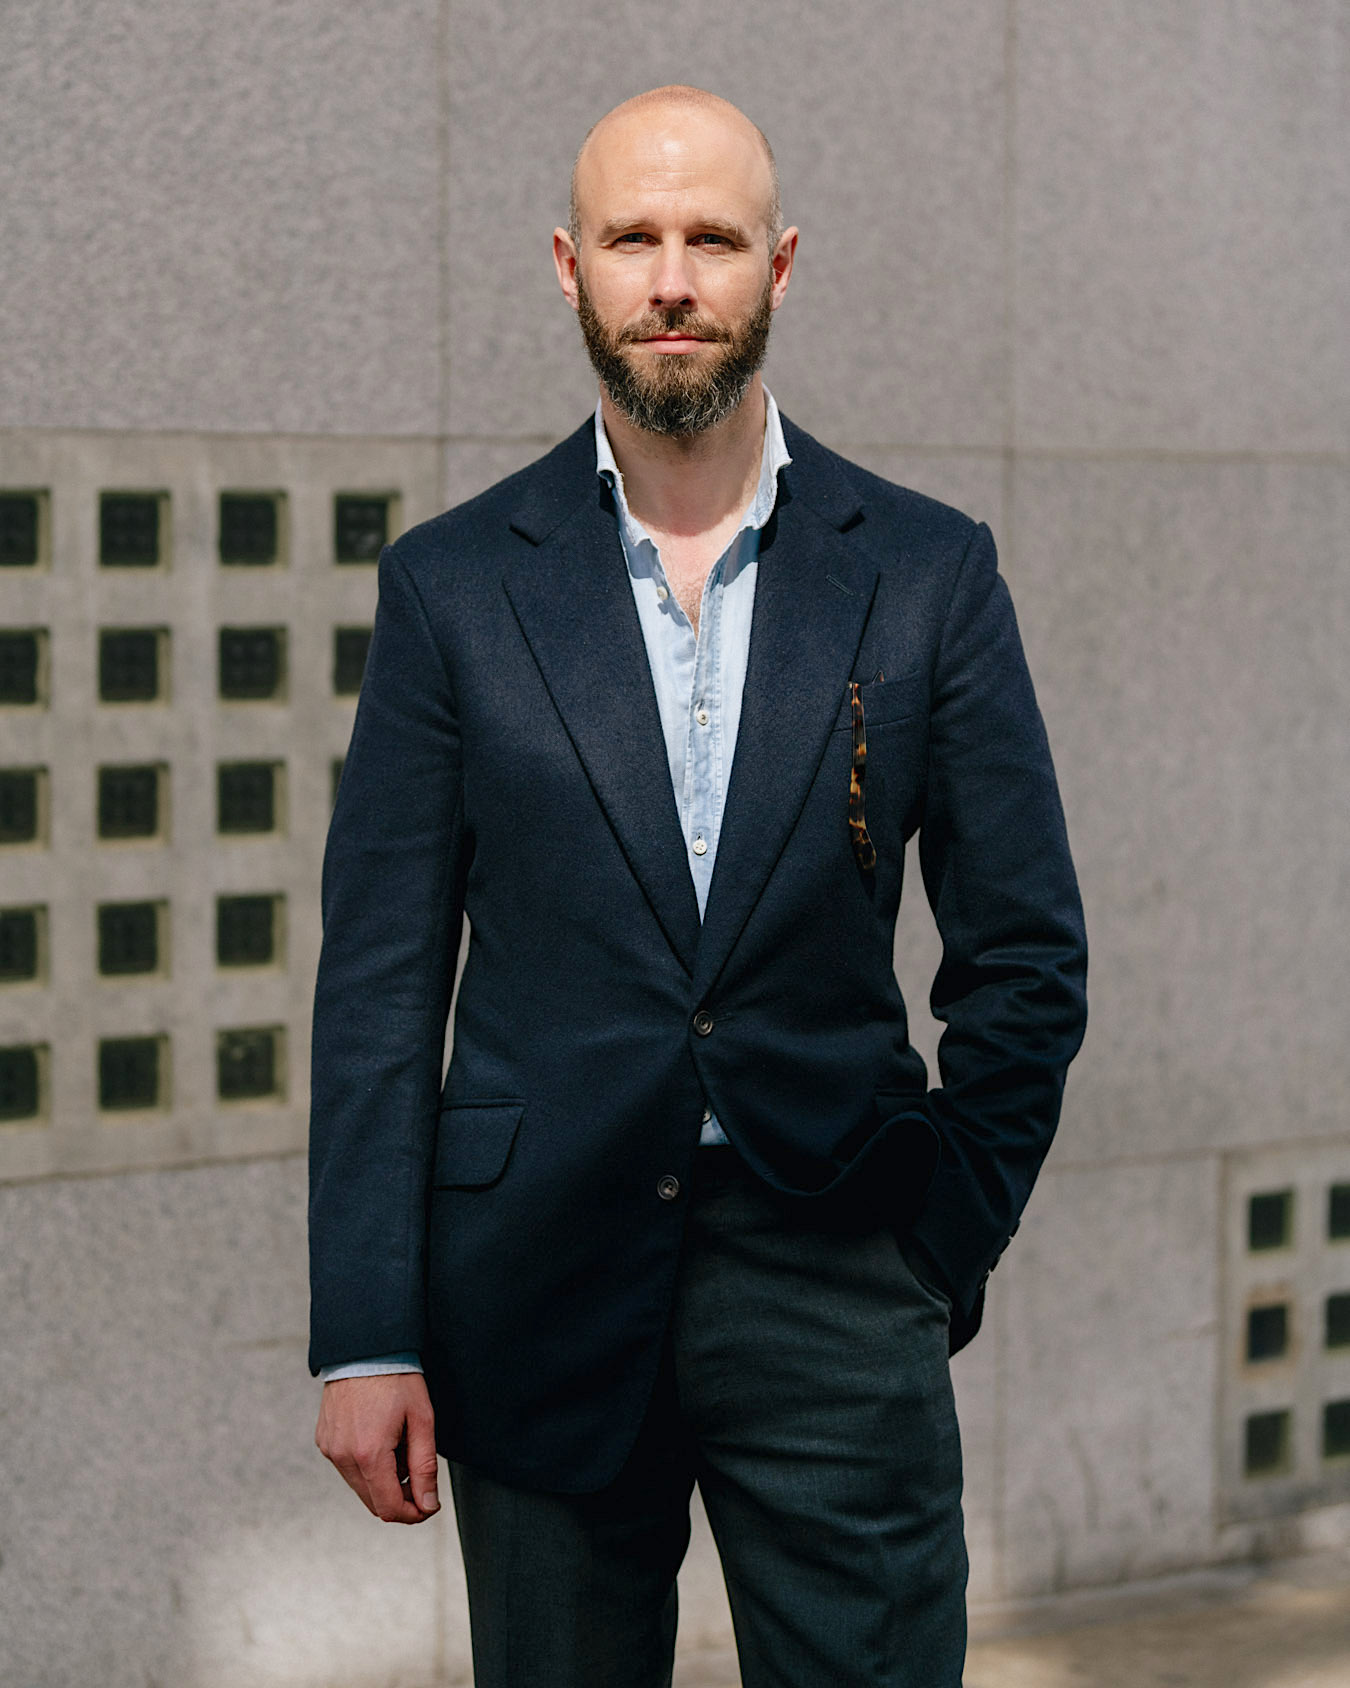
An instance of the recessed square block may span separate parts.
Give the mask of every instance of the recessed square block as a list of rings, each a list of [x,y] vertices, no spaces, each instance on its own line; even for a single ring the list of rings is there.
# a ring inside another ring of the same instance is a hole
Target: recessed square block
[[[41,701],[39,680],[46,634],[35,630],[11,631],[0,631],[0,705],[33,705]]]
[[[32,568],[39,563],[41,556],[41,517],[44,494],[33,492],[7,492],[0,492],[0,567]]]
[[[217,830],[223,834],[269,833],[277,829],[277,767],[270,763],[237,763],[222,765],[217,771]]]
[[[1285,1408],[1248,1415],[1244,1429],[1244,1471],[1246,1476],[1253,1478],[1277,1474],[1287,1470],[1291,1461],[1291,1412]]]
[[[785,220],[802,228],[797,272],[774,324],[769,383],[792,418],[833,443],[999,443],[1006,394],[1003,346],[1004,6],[983,0],[952,9],[906,0],[851,8],[788,3],[739,9],[700,0],[682,6],[677,23],[640,22],[621,0],[602,0],[584,11],[517,0],[469,0],[455,12],[455,49],[448,61],[450,130],[450,433],[517,438],[568,434],[594,404],[595,387],[573,314],[561,299],[548,252],[552,228],[566,223],[570,164],[588,127],[622,98],[665,82],[692,82],[732,99],[765,129],[779,159]]]
[[[1250,1308],[1247,1323],[1246,1357],[1249,1362],[1259,1362],[1283,1357],[1289,1346],[1289,1310],[1287,1304],[1279,1304]]]
[[[163,1039],[158,1037],[104,1038],[98,1045],[98,1104],[101,1109],[112,1112],[141,1110],[159,1107],[166,1101],[163,1090]]]
[[[34,843],[40,840],[45,776],[47,771],[39,769],[0,769],[0,845]]]
[[[281,1049],[283,1034],[280,1027],[221,1031],[217,1036],[217,1094],[221,1101],[240,1101],[279,1097],[281,1093]]]
[[[277,954],[276,927],[281,899],[273,896],[245,895],[241,896],[222,896],[217,899],[216,946],[217,965],[224,967],[259,966],[272,964]]]
[[[160,825],[160,790],[162,770],[154,765],[103,767],[98,770],[97,808],[98,836],[104,840],[150,838],[158,833]]]
[[[99,697],[102,702],[115,703],[152,701],[159,697],[161,688],[161,646],[167,647],[169,631],[157,629],[103,629],[99,636]]]
[[[341,696],[353,696],[359,694],[372,632],[369,627],[356,628],[338,628],[334,630],[333,684],[334,694]]]
[[[163,520],[167,500],[163,494],[130,492],[105,492],[100,499],[99,560],[104,567],[156,568],[163,560]]]
[[[0,1049],[0,1122],[21,1122],[35,1119],[39,1116],[41,1099],[40,1052],[36,1046],[16,1046]]]
[[[98,970],[101,975],[123,977],[157,972],[160,965],[159,929],[162,909],[154,902],[101,905],[98,911]]]
[[[1225,0],[1137,0],[1132,5],[1078,6],[1058,0],[1022,0],[1017,9],[1017,422],[1019,442],[1038,446],[1323,452],[1350,450],[1350,319],[1344,286],[1350,262],[1350,106],[1344,95],[1350,14],[1335,0],[1294,5],[1234,7]]]
[[[218,637],[218,677],[219,695],[224,700],[270,700],[278,697],[284,691],[285,675],[286,635],[284,628],[221,628]]]
[[[46,913],[45,908],[0,909],[0,983],[18,983],[36,980],[40,972],[42,930]]]
[[[264,566],[277,563],[280,552],[280,530],[279,511],[282,495],[271,493],[221,493],[219,501],[218,552],[221,563],[227,565]]]
[[[338,563],[376,563],[382,549],[390,537],[390,498],[382,495],[338,495],[334,501],[334,556]]]

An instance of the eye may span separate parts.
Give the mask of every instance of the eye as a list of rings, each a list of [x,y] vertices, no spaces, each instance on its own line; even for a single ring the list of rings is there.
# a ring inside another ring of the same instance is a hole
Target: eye
[[[621,247],[628,245],[635,246],[645,241],[649,238],[645,233],[638,231],[630,231],[618,237],[614,245]]]
[[[708,232],[696,237],[695,244],[703,244],[730,249],[732,243],[726,235]]]

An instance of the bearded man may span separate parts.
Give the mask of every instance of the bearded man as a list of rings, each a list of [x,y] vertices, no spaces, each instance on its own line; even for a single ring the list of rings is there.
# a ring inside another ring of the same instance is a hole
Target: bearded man
[[[827,1682],[959,1688],[965,1640],[960,1456],[947,1356],[977,1325],[985,1280],[1014,1229],[1052,1135],[1084,1020],[1083,924],[1048,748],[988,529],[843,461],[781,417],[758,372],[793,270],[798,230],[781,226],[774,160],[760,131],[724,100],[677,86],[628,100],[594,126],[575,163],[571,227],[554,231],[554,263],[601,383],[596,414],[539,463],[403,537],[381,557],[379,615],[325,859],[325,936],[315,1006],[311,1210],[314,1369],[326,1379],[316,1441],[375,1515],[414,1524],[437,1512],[436,1447],[447,1456],[467,1573],[477,1688],[653,1688],[671,1681],[678,1573],[697,1482],[724,1566],[745,1688],[816,1688]],[[891,955],[907,840],[918,831],[924,884],[944,942],[931,1002],[945,1024],[937,1087],[909,1042]],[[443,1040],[464,919],[470,932],[444,1083]]]

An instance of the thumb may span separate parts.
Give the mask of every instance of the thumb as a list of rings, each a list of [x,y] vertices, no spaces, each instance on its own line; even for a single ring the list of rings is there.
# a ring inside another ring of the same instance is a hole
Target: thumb
[[[432,1415],[428,1413],[410,1413],[407,1422],[407,1467],[412,1498],[423,1513],[430,1514],[440,1509],[437,1488],[438,1467]]]

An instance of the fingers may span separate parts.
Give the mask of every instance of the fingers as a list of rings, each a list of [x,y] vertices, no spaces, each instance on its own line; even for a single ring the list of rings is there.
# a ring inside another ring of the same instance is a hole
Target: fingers
[[[372,1514],[387,1522],[418,1523],[438,1510],[433,1412],[421,1374],[395,1374],[335,1380],[324,1387],[315,1442]]]
[[[434,1420],[428,1399],[425,1409],[410,1409],[407,1418],[404,1451],[404,1465],[409,1481],[408,1487],[412,1497],[424,1516],[429,1516],[439,1509],[437,1486],[437,1456],[434,1437]]]

